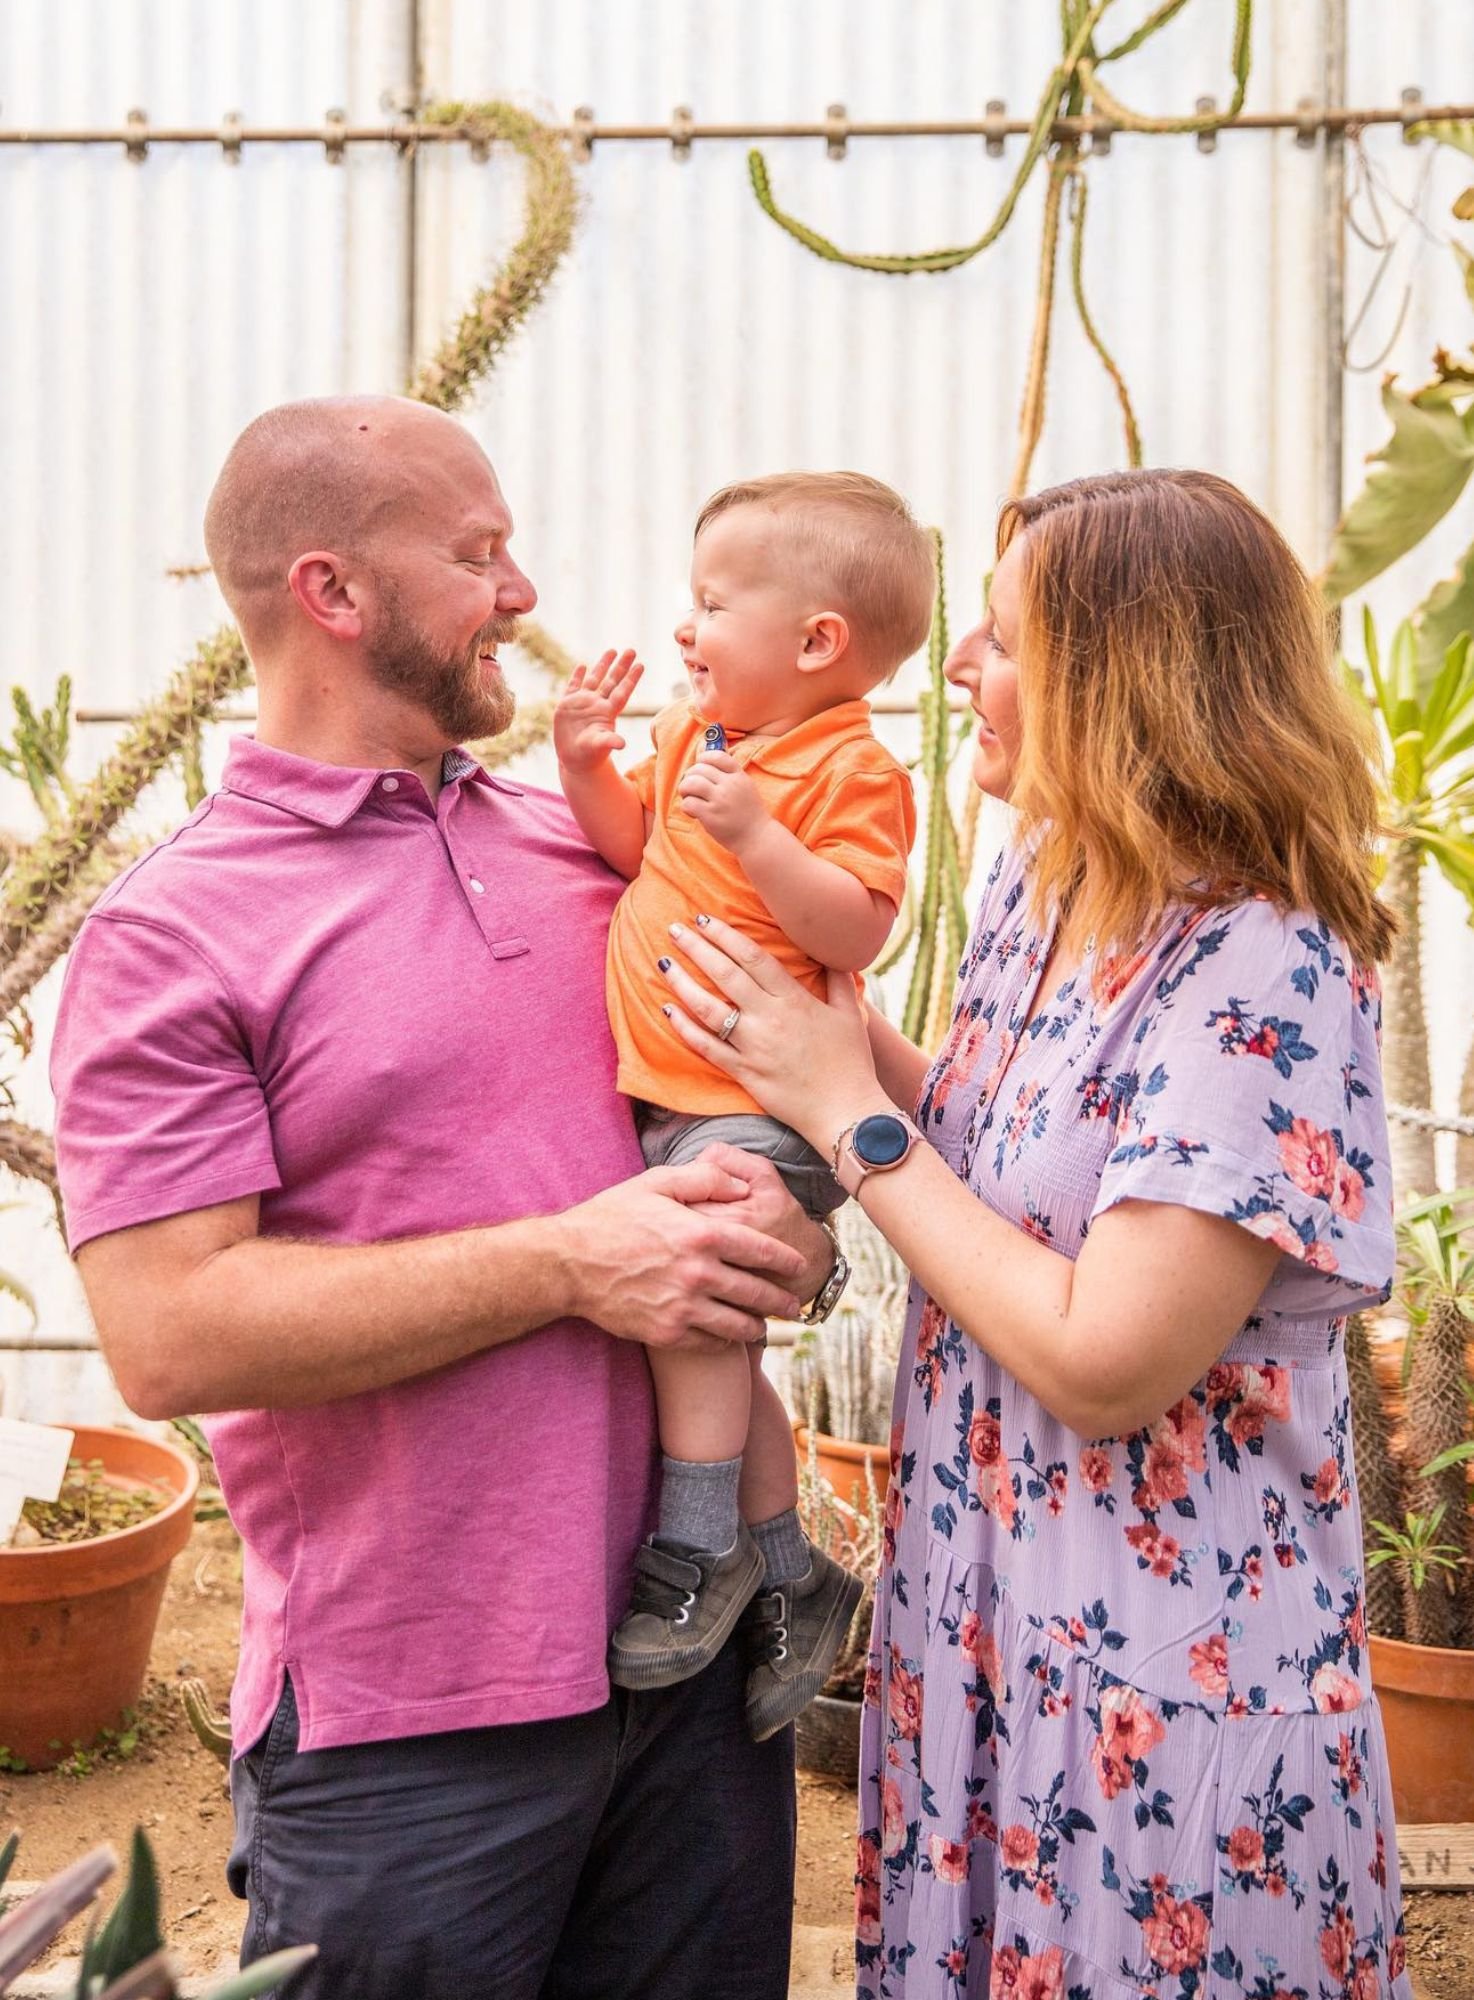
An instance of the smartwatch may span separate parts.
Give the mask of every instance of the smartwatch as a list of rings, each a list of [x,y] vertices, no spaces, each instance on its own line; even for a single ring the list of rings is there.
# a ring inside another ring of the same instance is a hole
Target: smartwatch
[[[819,1218],[819,1225],[829,1239],[834,1252],[834,1263],[828,1276],[819,1291],[799,1315],[799,1322],[805,1326],[816,1326],[827,1320],[833,1312],[849,1281],[851,1268],[843,1252],[836,1233],[827,1221]]]
[[[848,1195],[855,1196],[864,1180],[872,1173],[889,1171],[902,1164],[922,1136],[911,1120],[896,1112],[871,1114],[844,1128],[835,1142],[832,1160],[835,1176]]]

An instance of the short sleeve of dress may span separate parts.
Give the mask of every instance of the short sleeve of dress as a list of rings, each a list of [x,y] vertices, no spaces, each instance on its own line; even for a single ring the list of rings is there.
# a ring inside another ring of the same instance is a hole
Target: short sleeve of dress
[[[86,922],[70,955],[51,1053],[58,1171],[71,1251],[100,1234],[279,1187],[267,1107],[229,996],[211,964],[183,938],[152,922],[97,912]]]
[[[1285,1252],[1263,1297],[1263,1308],[1288,1316],[1337,1315],[1386,1298],[1394,1266],[1389,1157],[1379,1053],[1380,991],[1375,974],[1353,964],[1345,946],[1316,919],[1257,900],[1204,917],[1166,948],[1140,986],[1144,998],[1127,1071],[1095,1081],[1100,1108],[1116,1120],[1116,1142],[1102,1174],[1094,1216],[1127,1199],[1182,1205],[1232,1219]]]

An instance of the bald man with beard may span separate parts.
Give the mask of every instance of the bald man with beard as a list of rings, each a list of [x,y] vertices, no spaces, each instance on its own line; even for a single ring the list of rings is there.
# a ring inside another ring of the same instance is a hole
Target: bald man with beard
[[[734,1642],[707,1673],[667,1691],[611,1694],[603,1661],[650,1518],[657,1455],[644,1346],[752,1338],[824,1286],[833,1254],[765,1162],[723,1147],[692,1166],[644,1172],[604,1015],[604,933],[622,883],[588,849],[560,798],[487,774],[459,745],[506,729],[514,708],[498,656],[537,597],[509,552],[512,519],[489,462],[458,423],[406,400],[302,402],[266,412],[235,443],[208,503],[206,546],[257,673],[258,729],[232,743],[220,790],[100,899],[72,953],[53,1050],[58,1156],[72,1250],[122,1395],[146,1419],[205,1412],[223,1489],[243,1544],[245,1599],[233,1714],[231,1888],[249,1902],[243,1964],[291,1942],[317,1942],[320,1958],[288,1988],[294,2000],[718,2000],[778,2000],[787,1990],[794,1828],[791,1731],[757,1746],[743,1732],[743,1668]]]

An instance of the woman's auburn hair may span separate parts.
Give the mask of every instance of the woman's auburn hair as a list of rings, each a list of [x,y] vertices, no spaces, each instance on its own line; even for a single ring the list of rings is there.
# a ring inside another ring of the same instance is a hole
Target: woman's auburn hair
[[[1215,907],[1262,895],[1285,912],[1303,910],[1320,917],[1364,965],[1388,956],[1397,921],[1375,895],[1374,847],[1381,829],[1373,734],[1334,672],[1329,613],[1302,566],[1267,516],[1226,480],[1203,472],[1158,469],[1082,478],[1006,503],[999,520],[998,553],[1023,535],[1019,630],[1021,748],[1012,794],[1030,850],[1036,914],[1069,908],[1073,925],[1106,948],[1133,952],[1151,937],[1172,907]]]

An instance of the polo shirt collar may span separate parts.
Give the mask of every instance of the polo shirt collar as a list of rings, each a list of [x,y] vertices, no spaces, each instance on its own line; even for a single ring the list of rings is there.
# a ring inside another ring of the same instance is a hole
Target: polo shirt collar
[[[860,698],[839,704],[804,721],[781,736],[746,749],[747,738],[739,737],[732,748],[743,766],[754,766],[781,776],[798,778],[813,770],[816,760],[829,756],[840,743],[871,734],[869,703]]]
[[[359,810],[385,772],[379,769],[364,769],[320,763],[259,742],[244,734],[231,740],[220,788],[267,804],[330,830],[341,827]],[[470,781],[519,797],[521,789],[491,777],[463,750],[455,747],[444,755],[441,781],[446,784]]]

